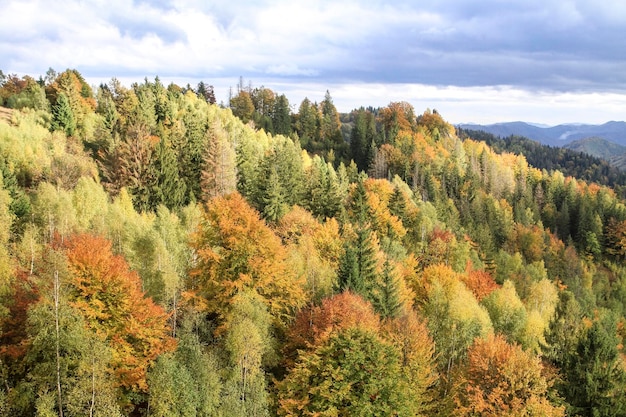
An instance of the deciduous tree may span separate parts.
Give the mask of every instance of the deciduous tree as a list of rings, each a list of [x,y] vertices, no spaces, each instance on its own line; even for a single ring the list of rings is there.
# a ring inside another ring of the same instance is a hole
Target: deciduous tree
[[[523,415],[564,416],[564,408],[552,405],[547,397],[549,387],[552,382],[546,379],[539,359],[524,351],[517,345],[509,345],[502,336],[490,336],[486,339],[477,339],[468,351],[467,363],[463,368],[461,383],[455,398],[457,406],[455,416],[518,416]]]

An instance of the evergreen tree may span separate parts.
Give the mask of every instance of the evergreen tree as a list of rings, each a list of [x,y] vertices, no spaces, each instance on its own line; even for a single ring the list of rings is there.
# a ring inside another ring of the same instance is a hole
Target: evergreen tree
[[[320,134],[320,115],[317,106],[311,102],[308,98],[305,98],[300,105],[296,119],[295,129],[300,139],[303,148],[312,151],[322,150],[319,144]]]
[[[281,183],[276,167],[272,165],[267,167],[269,171],[264,171],[267,175],[266,180],[262,182],[259,191],[258,201],[261,203],[260,211],[265,219],[271,222],[277,222],[287,211],[285,191]]]
[[[373,305],[382,318],[395,318],[400,314],[402,307],[400,296],[398,277],[394,268],[390,260],[387,258],[384,263],[379,284],[378,281],[372,291]]]
[[[77,126],[75,117],[67,96],[62,92],[57,98],[56,102],[52,108],[52,126],[53,130],[61,130],[68,136],[73,136]]]
[[[344,254],[341,258],[338,274],[338,281],[340,290],[344,291],[349,290],[358,294],[371,301],[374,301],[373,289],[378,279],[378,267],[377,262],[378,246],[373,233],[369,228],[363,227],[358,227],[355,231],[355,238],[346,242],[344,246]]]
[[[624,415],[626,411],[626,371],[618,348],[617,325],[616,320],[612,313],[607,312],[593,322],[590,328],[583,333],[576,346],[574,352],[566,357],[562,370],[566,381],[561,392],[570,405],[572,414],[588,417],[610,417]]]
[[[181,179],[176,155],[169,145],[162,139],[156,147],[155,163],[156,181],[151,193],[153,200],[151,208],[154,212],[159,204],[163,204],[169,209],[173,209],[181,207],[184,203],[186,195],[186,185]]]
[[[196,90],[196,94],[205,101],[210,104],[216,104],[216,99],[213,85],[208,85],[203,82],[205,81],[200,81],[197,86]]]
[[[328,91],[327,91],[324,99],[320,105],[320,139],[323,145],[323,149],[326,151],[334,150],[340,157],[343,153],[344,149],[344,142],[341,130],[341,122],[339,118],[339,114]]]
[[[292,133],[291,122],[291,113],[287,97],[283,94],[276,97],[273,110],[271,119],[275,134],[280,135],[288,136]]]

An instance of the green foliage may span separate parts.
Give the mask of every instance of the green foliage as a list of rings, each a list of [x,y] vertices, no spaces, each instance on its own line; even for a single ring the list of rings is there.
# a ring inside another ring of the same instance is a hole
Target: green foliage
[[[616,416],[624,413],[626,405],[626,373],[622,359],[618,349],[618,343],[616,319],[611,313],[605,313],[591,324],[590,328],[584,330],[576,345],[572,354],[565,356],[565,362],[562,369],[566,383],[561,390],[561,394],[571,407],[571,412],[583,416]]]
[[[68,136],[72,136],[76,129],[76,120],[68,98],[63,92],[57,98],[56,102],[52,108],[52,128],[55,130],[61,130]]]
[[[398,353],[393,347],[370,332],[358,329],[348,329],[333,336],[325,343],[312,352],[301,354],[295,367],[283,382],[278,385],[279,416],[302,416],[325,415],[386,416],[391,415],[406,416],[411,415],[412,399],[406,381],[402,376]]]

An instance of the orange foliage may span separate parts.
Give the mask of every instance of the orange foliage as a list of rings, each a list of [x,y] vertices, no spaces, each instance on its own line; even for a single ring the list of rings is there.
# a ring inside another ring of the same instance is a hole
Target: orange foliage
[[[278,222],[276,229],[276,233],[284,243],[298,243],[299,239],[304,235],[311,235],[321,227],[320,223],[316,220],[310,212],[303,208],[295,205],[291,210],[284,215]]]
[[[321,306],[311,306],[300,311],[296,317],[295,321],[289,331],[290,349],[303,348],[320,344],[333,334],[341,330],[356,327],[364,329],[378,331],[380,326],[380,321],[371,304],[359,295],[347,291],[323,300]]]
[[[469,269],[465,274],[461,275],[461,279],[469,290],[473,293],[477,300],[480,301],[492,292],[500,287],[494,280],[491,274],[483,270],[473,270]]]
[[[304,303],[305,295],[302,284],[292,272],[287,269],[286,257],[287,253],[280,240],[265,223],[257,212],[237,192],[227,196],[215,198],[208,202],[199,228],[192,239],[192,246],[196,252],[198,259],[197,265],[190,273],[189,289],[206,299],[207,309],[222,319],[222,324],[230,309],[234,297],[244,289],[251,289],[257,292],[278,324],[286,323],[294,311]]]
[[[66,251],[70,276],[70,304],[79,310],[84,317],[87,326],[100,337],[108,342],[114,351],[112,361],[119,383],[126,387],[143,391],[147,389],[146,372],[151,363],[162,353],[173,350],[176,342],[169,335],[170,331],[167,324],[168,313],[143,294],[139,275],[130,270],[125,258],[112,253],[111,242],[101,237],[84,234],[72,236],[62,244]]]
[[[28,309],[36,302],[39,297],[38,291],[31,281],[29,275],[24,271],[19,271],[15,280],[11,283],[11,287],[7,296],[11,296],[11,301],[4,306],[8,314],[0,322],[0,358],[4,363],[8,360],[21,358],[26,352],[28,347],[27,338],[27,329]]]
[[[431,368],[434,351],[434,343],[429,334],[425,320],[421,319],[413,310],[409,310],[407,313],[395,319],[390,320],[384,323],[383,330],[385,334],[385,338],[394,344],[400,351],[403,365],[418,361],[431,372],[435,372]],[[423,375],[433,379],[434,373],[431,375]]]
[[[386,131],[392,130],[397,123],[398,131],[411,131],[415,126],[416,118],[412,105],[406,102],[391,102],[388,106],[382,109],[379,114],[379,120],[383,125]]]
[[[547,390],[551,382],[547,380],[540,360],[517,345],[509,345],[501,335],[490,335],[486,340],[477,338],[469,349],[466,363],[458,392],[455,397],[457,407],[455,414],[459,416],[479,416],[493,417],[531,415],[540,415],[550,417],[564,416],[564,408],[553,406],[547,398]]]

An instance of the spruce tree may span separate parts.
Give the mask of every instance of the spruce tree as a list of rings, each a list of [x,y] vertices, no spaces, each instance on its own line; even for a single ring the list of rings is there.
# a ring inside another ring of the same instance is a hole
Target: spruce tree
[[[591,326],[578,341],[574,351],[569,354],[565,359],[562,370],[566,382],[562,388],[561,393],[571,406],[571,414],[576,415],[594,417],[605,417],[621,416],[626,413],[626,373],[618,347],[619,343],[617,335],[617,322],[612,313],[607,312],[601,317],[595,320]]]
[[[380,282],[377,282],[373,291],[373,305],[382,318],[394,318],[398,316],[401,310],[402,306],[400,299],[400,294],[398,278],[392,265],[389,259],[386,259],[383,266]]]
[[[156,148],[155,168],[156,172],[156,183],[151,194],[152,200],[151,209],[155,211],[159,204],[163,204],[169,209],[173,209],[181,207],[184,203],[186,192],[186,186],[180,177],[177,158],[171,147],[166,144],[164,140],[161,140]]]
[[[76,120],[68,98],[66,94],[60,93],[55,104],[52,108],[52,126],[53,130],[61,130],[68,136],[72,136],[76,129]]]
[[[273,111],[271,116],[273,128],[275,134],[280,135],[289,136],[292,130],[291,127],[291,117],[289,103],[287,98],[284,94],[278,96],[275,101]]]

